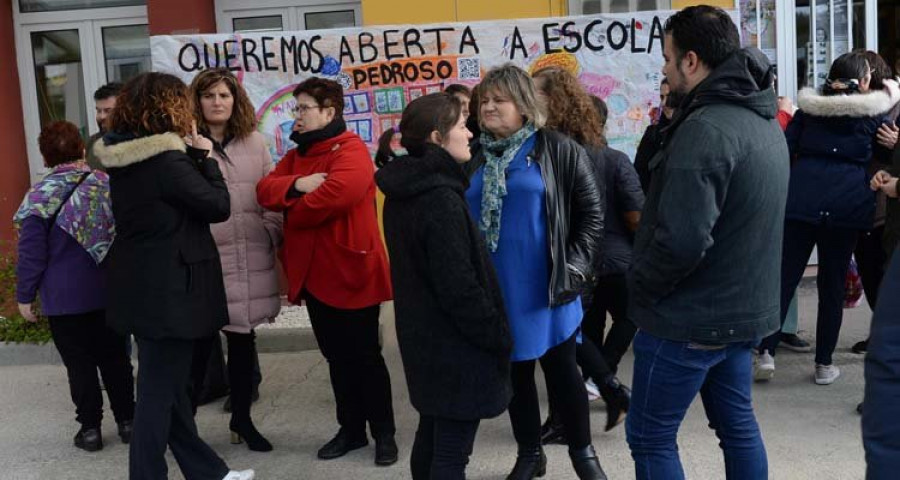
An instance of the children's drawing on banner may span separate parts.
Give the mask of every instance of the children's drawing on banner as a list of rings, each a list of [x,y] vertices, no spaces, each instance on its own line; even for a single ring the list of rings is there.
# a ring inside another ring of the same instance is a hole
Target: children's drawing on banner
[[[368,27],[317,31],[169,36],[155,36],[150,40],[154,70],[172,73],[188,82],[204,68],[225,67],[235,71],[256,107],[260,131],[267,137],[274,159],[279,159],[294,146],[290,140],[295,100],[291,94],[296,84],[313,75],[339,81],[345,89],[344,117],[349,129],[359,134],[374,152],[380,134],[396,126],[406,105],[419,96],[439,91],[453,83],[475,86],[490,68],[511,62],[530,72],[549,66],[564,68],[576,75],[589,92],[602,98],[610,105],[607,134],[611,146],[632,155],[658,104],[658,86],[661,75],[664,21],[672,12],[663,11],[573,17],[407,26]]]

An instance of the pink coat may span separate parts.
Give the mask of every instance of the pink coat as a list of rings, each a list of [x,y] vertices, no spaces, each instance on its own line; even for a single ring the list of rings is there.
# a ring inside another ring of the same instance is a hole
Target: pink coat
[[[257,202],[256,184],[275,167],[263,136],[255,132],[243,139],[233,139],[224,146],[224,155],[216,148],[211,154],[218,164],[224,176],[231,199],[231,216],[226,222],[210,225],[220,254],[228,304],[229,322],[222,330],[240,333],[248,333],[259,324],[272,321],[279,314],[281,305],[276,264],[276,253],[282,242],[282,218],[280,214],[264,210]]]

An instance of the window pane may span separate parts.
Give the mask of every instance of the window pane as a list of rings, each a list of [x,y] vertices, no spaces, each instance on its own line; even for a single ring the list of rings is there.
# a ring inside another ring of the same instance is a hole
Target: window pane
[[[634,1],[626,0],[581,0],[582,14],[615,13],[626,13],[638,11],[667,10],[671,8],[671,0],[638,0]]]
[[[283,31],[283,25],[282,16],[277,15],[275,16],[256,17],[236,18],[233,21],[233,29],[235,33],[248,32],[258,32]]]
[[[345,28],[355,26],[355,14],[353,10],[345,11],[305,13],[305,28],[308,30],[313,30],[335,28]]]
[[[106,64],[107,81],[123,83],[143,72],[150,71],[151,65],[148,25],[127,25],[129,26],[107,27],[102,29],[103,45]]]
[[[117,7],[126,6],[142,6],[147,4],[146,0],[19,0],[20,11],[24,13],[37,12],[44,12],[68,10],[77,10],[97,8]]]
[[[53,121],[66,120],[76,125],[85,137],[87,136],[87,114],[84,95],[84,79],[78,30],[61,30],[31,33],[31,38],[34,62],[38,108],[42,127]]]

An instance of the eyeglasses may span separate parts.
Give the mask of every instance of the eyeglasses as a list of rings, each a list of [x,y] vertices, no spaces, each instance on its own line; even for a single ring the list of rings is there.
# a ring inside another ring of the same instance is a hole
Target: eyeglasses
[[[291,110],[293,114],[304,113],[309,110],[316,109],[320,109],[323,107],[316,105],[310,105],[296,104]]]

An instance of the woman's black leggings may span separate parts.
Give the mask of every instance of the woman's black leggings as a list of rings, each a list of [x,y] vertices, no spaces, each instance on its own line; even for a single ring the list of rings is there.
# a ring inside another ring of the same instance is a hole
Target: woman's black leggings
[[[583,379],[576,362],[576,342],[574,334],[568,340],[546,352],[539,360],[548,386],[548,394],[566,430],[568,444],[571,449],[578,449],[590,446],[591,440],[588,401]],[[508,409],[515,438],[520,449],[526,450],[540,447],[541,419],[539,401],[534,374],[535,360],[512,362],[512,375],[513,397]]]

